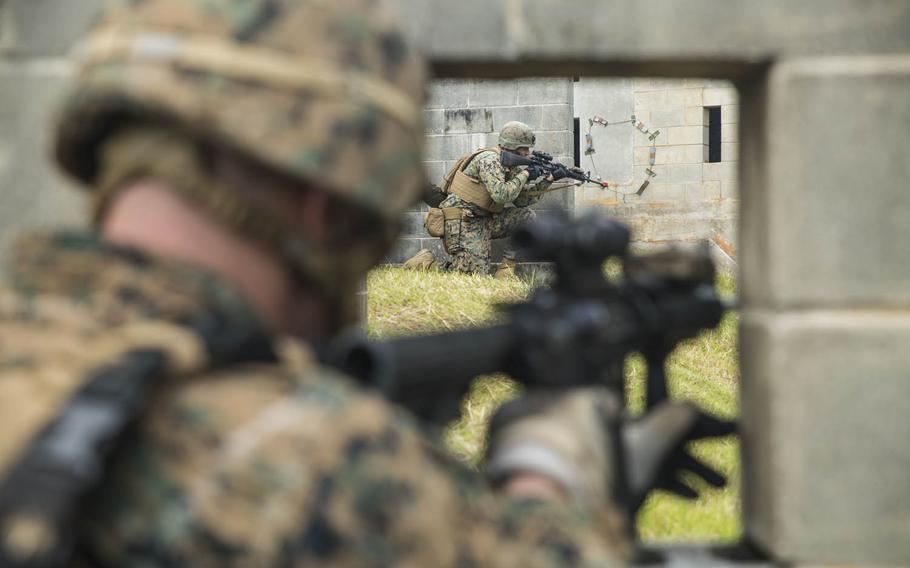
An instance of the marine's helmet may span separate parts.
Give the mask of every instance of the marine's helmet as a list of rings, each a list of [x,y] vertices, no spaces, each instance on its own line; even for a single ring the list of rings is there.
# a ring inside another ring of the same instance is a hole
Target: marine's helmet
[[[373,0],[144,0],[118,3],[104,15],[78,51],[79,65],[75,84],[61,112],[56,140],[56,156],[64,169],[90,187],[99,185],[105,144],[129,123],[169,124],[195,139],[231,149],[276,173],[324,189],[347,204],[376,218],[378,226],[392,228],[383,239],[368,238],[333,251],[315,251],[290,227],[271,244],[303,273],[329,287],[362,275],[391,246],[402,214],[420,197],[425,181],[421,160],[423,138],[422,115],[425,87],[425,66],[407,45],[385,3]],[[204,196],[197,200],[203,207],[223,201]]]
[[[534,147],[536,140],[536,136],[530,127],[526,124],[516,121],[512,121],[505,124],[499,135],[499,146],[505,149],[512,150],[516,150],[522,147]]]

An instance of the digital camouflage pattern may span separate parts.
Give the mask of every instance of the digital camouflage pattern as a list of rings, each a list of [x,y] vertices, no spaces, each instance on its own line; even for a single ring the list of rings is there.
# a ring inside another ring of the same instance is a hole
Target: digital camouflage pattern
[[[506,238],[512,235],[519,225],[533,217],[533,212],[529,208],[505,208],[502,213],[483,216],[477,215],[466,209],[461,220],[446,220],[446,241],[447,250],[454,251],[443,267],[446,270],[472,274],[489,274],[491,265],[492,240]]]
[[[491,240],[509,237],[521,223],[533,217],[533,212],[528,208],[540,200],[543,191],[551,185],[544,178],[532,184],[528,183],[527,176],[521,167],[506,168],[501,163],[499,154],[494,151],[488,151],[477,155],[464,171],[466,175],[480,180],[489,192],[494,202],[501,204],[511,203],[514,207],[505,209],[502,213],[492,214],[451,193],[439,207],[457,207],[463,210],[463,220],[446,220],[446,248],[451,257],[444,265],[445,269],[459,272],[487,274],[490,270],[492,245]]]
[[[178,124],[192,134],[238,150],[277,170],[317,185],[372,212],[386,222],[399,224],[399,216],[418,199],[425,182],[421,161],[423,138],[422,111],[425,94],[425,70],[422,61],[407,45],[386,3],[368,0],[119,0],[104,16],[83,45],[75,85],[62,112],[57,133],[56,155],[65,169],[90,187],[97,181],[99,145],[125,120],[151,120]]]
[[[305,345],[280,341],[281,364],[247,364],[207,371],[198,350],[181,353],[172,332],[146,333],[151,344],[172,344],[172,374],[79,519],[83,552],[91,562],[106,565],[254,565],[467,567],[474,566],[612,566],[623,561],[623,534],[613,516],[537,502],[506,500],[491,493],[479,476],[457,464],[420,436],[412,419],[336,374],[313,364]],[[88,234],[60,234],[29,239],[20,246],[1,297],[0,387],[7,389],[26,380],[47,385],[74,380],[116,352],[111,343],[128,342],[132,329],[166,330],[195,310],[216,310],[229,324],[250,325],[250,311],[226,285],[198,269],[105,244]],[[15,416],[28,401],[8,390],[0,398],[1,416]]]

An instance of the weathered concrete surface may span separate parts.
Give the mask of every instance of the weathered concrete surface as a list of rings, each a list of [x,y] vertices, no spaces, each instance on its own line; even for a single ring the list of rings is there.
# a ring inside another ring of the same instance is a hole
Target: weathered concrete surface
[[[746,89],[748,100],[744,106],[743,127],[744,138],[743,245],[743,293],[748,305],[778,309],[813,307],[907,307],[910,303],[910,247],[906,244],[910,222],[910,160],[908,156],[908,126],[910,122],[910,56],[811,59],[781,63],[773,68],[765,81]]]
[[[66,53],[96,17],[106,0],[5,0],[0,7],[6,13],[3,18],[6,22],[0,43],[8,53],[12,52],[21,57],[39,57],[57,56]]]
[[[746,533],[781,560],[820,565],[845,564],[907,566],[910,558],[910,390],[907,374],[910,366],[910,316],[907,312],[845,311],[778,312],[748,311],[742,317],[742,408]]]
[[[400,11],[408,16],[408,30],[419,46],[430,55],[440,76],[602,75],[647,75],[725,77],[748,74],[750,65],[793,56],[910,52],[910,4],[904,0],[663,0],[574,0],[568,4],[560,0],[465,0],[456,3],[445,0],[396,0]]]
[[[599,116],[610,122],[625,121],[634,113],[634,100],[633,81],[629,79],[598,79],[582,78],[575,84],[574,103],[575,116],[580,119],[581,141],[581,167],[586,170],[595,170],[606,180],[631,180],[633,175],[633,129],[629,124],[604,127],[599,125],[590,126],[589,120]],[[595,154],[585,155],[585,136],[590,130],[594,141]]]
[[[25,227],[57,227],[63,225],[77,225],[84,217],[83,210],[84,196],[77,192],[50,164],[47,158],[50,142],[51,109],[59,94],[68,68],[51,62],[38,64],[0,64],[0,204],[0,262],[9,248],[10,240]]]

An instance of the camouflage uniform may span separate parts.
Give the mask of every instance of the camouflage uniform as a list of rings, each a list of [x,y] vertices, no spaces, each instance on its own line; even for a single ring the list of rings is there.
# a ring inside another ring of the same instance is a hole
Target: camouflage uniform
[[[154,341],[182,362],[165,383],[103,484],[78,519],[85,558],[108,565],[161,565],[454,566],[609,566],[617,564],[622,534],[610,519],[591,512],[534,502],[505,500],[494,495],[478,475],[463,468],[424,439],[411,418],[335,373],[312,363],[306,347],[289,339],[275,341],[281,360],[208,369],[203,357],[188,346],[178,323],[201,311],[217,314],[229,327],[256,326],[254,317],[239,296],[215,277],[196,268],[103,243],[89,234],[58,234],[33,237],[20,243],[10,274],[11,287],[2,291],[0,382],[2,412],[27,417],[33,407],[11,388],[17,375],[26,374],[40,389],[112,362],[112,356],[137,329],[154,330]]]
[[[421,436],[411,417],[328,369],[317,366],[303,341],[270,337],[246,300],[216,276],[193,266],[106,243],[93,233],[65,233],[24,238],[18,245],[0,293],[0,416],[13,417],[0,440],[0,477],[15,471],[28,442],[51,425],[74,393],[144,354],[161,363],[152,398],[94,492],[78,511],[79,551],[91,565],[517,566],[613,566],[623,554],[623,536],[610,511],[505,499],[490,490],[480,476],[459,466]],[[294,228],[265,224],[261,212],[213,186],[197,163],[159,132],[130,134],[125,125],[155,123],[178,126],[188,139],[220,143],[301,182],[312,180],[350,205],[372,213],[379,227],[393,227],[423,189],[421,160],[423,70],[379,2],[372,0],[301,2],[294,0],[131,0],[110,13],[85,49],[78,81],[63,112],[57,138],[57,157],[67,171],[94,189],[99,217],[123,181],[139,175],[161,176],[188,200],[215,220],[280,255],[290,270],[332,299],[330,287],[346,290],[385,253],[396,232],[317,250]],[[29,553],[46,544],[31,518],[0,517],[0,553]],[[224,341],[248,336],[258,340],[240,351],[224,350]],[[142,153],[145,144],[175,150],[164,159]],[[129,142],[130,151],[120,155],[111,140]]]
[[[449,195],[439,207],[457,207],[463,210],[463,219],[446,221],[446,248],[452,256],[444,265],[444,269],[468,273],[486,274],[490,272],[492,240],[508,238],[519,225],[534,216],[529,207],[540,200],[542,194],[535,193],[547,189],[551,183],[544,179],[530,184],[520,174],[523,168],[519,167],[507,168],[501,165],[499,155],[492,150],[477,155],[465,169],[465,174],[481,181],[488,191],[494,202],[501,204],[513,204],[501,213],[491,213],[453,194]]]

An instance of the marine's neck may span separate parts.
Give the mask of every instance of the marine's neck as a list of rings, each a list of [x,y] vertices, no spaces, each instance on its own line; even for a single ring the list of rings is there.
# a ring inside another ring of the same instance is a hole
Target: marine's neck
[[[240,291],[266,325],[275,332],[287,331],[288,306],[292,301],[292,289],[285,271],[276,259],[255,244],[224,229],[188,204],[163,182],[149,179],[136,181],[121,191],[108,209],[100,227],[101,234],[107,241],[137,248],[153,254],[192,263],[214,272]]]

